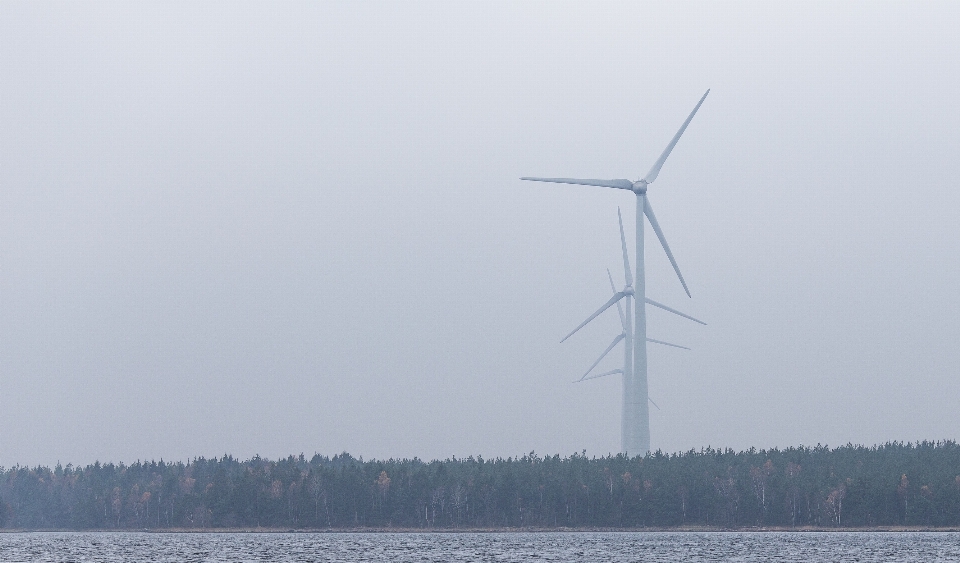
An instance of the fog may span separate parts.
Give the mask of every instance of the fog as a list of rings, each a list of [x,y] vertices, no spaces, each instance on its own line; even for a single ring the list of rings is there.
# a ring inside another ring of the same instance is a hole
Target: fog
[[[652,448],[672,452],[704,447],[758,448],[958,438],[960,383],[960,186],[960,41],[957,3],[412,3],[3,3],[0,16],[0,465],[265,456],[347,452],[368,458],[616,452],[620,445],[620,382],[617,376],[572,385],[621,329],[612,310],[562,345],[559,340],[610,297],[605,268],[623,279],[616,214],[620,206],[632,241],[635,197],[620,189],[520,182],[521,175],[637,179],[646,172],[707,87],[712,91],[650,189],[651,202],[693,295],[688,299],[651,231],[646,236],[647,295],[708,322],[705,327],[651,308],[648,335],[691,347],[691,351],[649,345]],[[600,368],[616,368],[623,356],[613,352]]]

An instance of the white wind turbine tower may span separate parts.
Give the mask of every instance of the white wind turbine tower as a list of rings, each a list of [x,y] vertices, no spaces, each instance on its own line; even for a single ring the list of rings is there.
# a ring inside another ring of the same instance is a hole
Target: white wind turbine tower
[[[628,312],[630,299],[634,300],[634,327],[630,326],[629,317],[624,317],[624,333],[614,341],[604,354],[608,353],[621,339],[627,339],[632,345],[625,346],[625,363],[623,375],[622,452],[629,455],[644,455],[650,451],[650,439],[647,371],[645,303],[650,302],[646,297],[644,258],[644,215],[648,219],[689,298],[690,292],[656,218],[647,195],[647,186],[654,182],[666,160],[709,93],[708,89],[648,173],[635,183],[625,179],[602,180],[593,179],[523,177],[522,180],[596,186],[630,190],[636,194],[636,286],[632,287],[625,243],[622,237],[627,286],[618,292],[602,307],[573,331],[577,331],[605,310],[626,297]],[[672,312],[683,314],[668,308],[662,307]]]

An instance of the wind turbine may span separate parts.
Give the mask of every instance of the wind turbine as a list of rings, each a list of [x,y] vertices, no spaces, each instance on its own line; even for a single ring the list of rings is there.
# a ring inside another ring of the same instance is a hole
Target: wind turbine
[[[632,342],[632,346],[625,346],[625,366],[623,380],[622,450],[626,455],[644,455],[650,451],[650,441],[647,370],[645,305],[648,301],[646,296],[644,260],[644,215],[650,223],[688,296],[690,292],[656,218],[647,195],[647,187],[655,181],[664,163],[709,93],[709,88],[694,108],[663,152],[644,177],[634,182],[624,179],[590,179],[523,177],[522,180],[596,186],[628,190],[632,191],[636,196],[636,286],[632,284],[624,237],[622,237],[627,286],[621,291],[616,293],[606,304],[574,330],[571,335],[608,308],[626,298],[629,311],[630,299],[634,301],[634,328],[624,321],[625,327],[623,338]],[[616,344],[618,340],[608,348],[608,353]]]
[[[618,293],[609,269],[607,269],[608,277],[620,318],[622,329],[621,334],[617,336],[600,356],[575,383],[617,374],[629,374],[633,355],[633,341],[629,336],[632,324],[630,314],[629,303],[625,314],[619,299],[630,299],[634,293],[632,280],[630,272],[628,256],[623,229],[622,218],[618,207],[618,217],[624,261],[625,283],[625,288]],[[603,359],[621,340],[625,341],[624,367],[597,374],[589,375]],[[686,314],[648,298],[644,298],[646,303],[701,324],[706,325],[706,323]],[[560,341],[563,342],[570,337],[609,307],[606,303],[602,308]],[[647,337],[645,341],[690,351],[688,347]],[[660,410],[654,401],[648,396],[648,401]]]

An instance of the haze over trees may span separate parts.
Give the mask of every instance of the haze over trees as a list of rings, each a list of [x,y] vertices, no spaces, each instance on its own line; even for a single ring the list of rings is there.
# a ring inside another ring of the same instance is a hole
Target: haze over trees
[[[364,461],[345,454],[307,459],[302,455],[274,461],[257,457],[243,462],[229,456],[178,463],[93,464],[82,468],[70,466],[0,469],[0,527],[11,529],[138,529],[258,527],[291,529],[398,528],[549,528],[604,527],[621,528],[706,526],[729,527],[776,526],[858,527],[865,526],[960,526],[960,446],[954,441],[937,442],[889,443],[874,447],[852,446],[737,451],[711,449],[668,455],[658,452],[645,457],[541,457],[533,453],[517,458],[486,460],[474,457],[427,462],[417,460]]]

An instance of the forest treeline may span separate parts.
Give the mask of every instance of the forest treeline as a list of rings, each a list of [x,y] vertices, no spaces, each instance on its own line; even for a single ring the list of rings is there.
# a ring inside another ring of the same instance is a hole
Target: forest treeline
[[[73,466],[0,468],[0,527],[19,529],[136,529],[269,527],[290,529],[401,528],[609,527],[622,528],[697,526],[738,527],[761,526],[960,526],[960,446],[953,441],[828,448],[823,446],[737,452],[710,448],[669,455],[658,452],[644,457],[539,456],[533,453],[518,458],[362,461],[345,453],[333,457],[300,455],[274,461],[255,457],[244,462],[229,456],[173,463],[93,464],[82,468]]]

